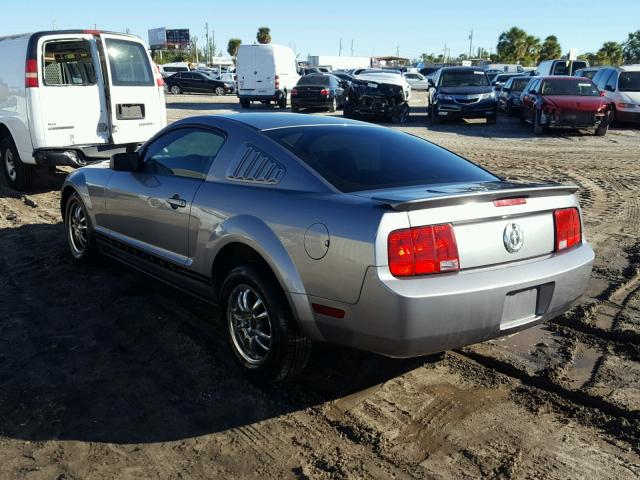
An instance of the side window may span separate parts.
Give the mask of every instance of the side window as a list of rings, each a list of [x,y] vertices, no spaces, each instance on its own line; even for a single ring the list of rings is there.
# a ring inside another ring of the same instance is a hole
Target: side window
[[[608,69],[601,69],[594,77],[594,81],[599,89],[603,90],[606,83],[608,79],[612,72],[612,70]]]
[[[614,91],[616,90],[618,77],[618,72],[614,70],[610,76],[608,78],[605,85],[605,89],[607,90]]]
[[[192,73],[188,73],[184,72],[180,74],[182,76],[179,78],[189,80],[193,78],[193,74]]]
[[[144,172],[157,175],[183,177],[201,179],[205,178],[212,162],[222,146],[225,138],[222,134],[207,130],[195,128],[181,128],[172,131],[154,141],[147,149],[144,156]]]
[[[48,86],[77,85],[96,85],[96,78],[89,41],[85,40],[65,40],[63,41],[53,41],[45,43],[43,55],[43,74],[44,84]]]
[[[147,52],[142,44],[125,40],[107,38],[105,42],[111,74],[111,81],[114,86],[154,86],[155,82]]]

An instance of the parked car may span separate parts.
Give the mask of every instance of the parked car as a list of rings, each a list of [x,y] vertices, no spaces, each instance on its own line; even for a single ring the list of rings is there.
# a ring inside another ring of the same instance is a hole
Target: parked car
[[[334,71],[330,74],[345,82],[346,82],[349,86],[353,79],[353,76],[346,72],[342,71]]]
[[[3,173],[12,189],[26,189],[32,185],[37,167],[48,168],[63,165],[78,167],[92,161],[108,158],[113,153],[134,149],[166,125],[166,113],[162,77],[152,61],[142,40],[135,35],[83,30],[58,30],[0,37],[0,83],[6,86],[0,89],[0,157]]]
[[[589,67],[589,62],[582,60],[575,60],[571,62],[569,60],[561,59],[549,60],[541,62],[536,69],[535,74],[537,76],[548,76],[575,75],[576,70],[584,69]],[[571,71],[569,71],[569,63],[571,63]]]
[[[424,67],[420,69],[419,68],[419,73],[425,77],[425,78],[430,77],[437,72],[437,70],[442,67],[435,66],[431,66],[433,67]]]
[[[259,44],[257,45],[241,45],[238,50],[236,70],[238,85],[237,93],[242,107],[248,109],[253,101],[259,101],[263,103],[275,102],[280,108],[286,108],[289,95],[299,78],[296,56],[291,48],[275,44]]]
[[[224,82],[213,77],[203,72],[195,71],[189,72],[179,72],[170,77],[165,79],[166,86],[169,92],[173,94],[188,93],[207,93],[221,96],[235,91],[235,86],[233,82]]]
[[[640,65],[629,65],[620,67],[604,67],[594,76],[593,81],[611,103],[611,122],[617,121],[622,122],[640,123]]]
[[[344,118],[382,118],[393,123],[404,123],[408,120],[410,112],[409,101],[411,94],[411,86],[399,73],[377,72],[366,71],[354,78],[347,91],[347,97],[343,110]]]
[[[514,77],[521,76],[521,73],[502,73],[495,76],[491,81],[491,85],[495,91],[499,92],[506,81]]]
[[[509,115],[511,115],[520,110],[521,102],[521,96],[526,87],[529,83],[531,78],[528,76],[519,76],[515,77],[508,79],[501,89],[498,95],[498,100],[499,108]]]
[[[516,332],[562,314],[581,296],[589,282],[594,254],[585,238],[574,186],[511,183],[428,141],[392,129],[331,117],[265,113],[190,117],[172,124],[135,152],[115,155],[109,164],[84,167],[68,176],[60,192],[64,230],[73,260],[87,263],[99,251],[220,306],[220,321],[210,325],[225,335],[237,364],[248,377],[257,382],[273,382],[298,374],[307,362],[313,342],[332,342],[395,357],[412,357],[450,349]]]
[[[587,78],[592,79],[595,75],[601,68],[602,67],[587,67],[589,68],[584,68],[576,70],[575,71],[574,76]]]
[[[431,123],[437,123],[445,119],[470,118],[486,118],[488,123],[495,123],[497,112],[497,99],[484,70],[473,67],[443,67],[436,74],[428,94],[428,113]]]
[[[584,78],[565,76],[547,76],[545,77],[534,77],[525,88],[521,98],[521,121],[533,125],[534,133],[539,134],[551,127],[594,128],[595,134],[599,136],[605,135],[608,129],[610,108],[609,101],[601,95],[599,90],[591,80]]]
[[[414,73],[408,72],[403,75],[404,77],[411,86],[412,90],[423,90],[425,91],[429,89],[429,82],[424,76],[419,73]]]
[[[178,72],[190,71],[189,65],[185,62],[171,62],[173,63],[168,63],[160,65],[159,66],[160,71],[164,79],[165,78],[171,76]]]
[[[315,74],[311,75],[306,75],[300,78],[297,84],[291,91],[291,108],[292,112],[296,112],[304,108],[324,108],[332,112],[343,106],[345,101],[345,87],[349,86],[343,81],[332,75],[326,74]]]
[[[323,73],[319,68],[315,67],[304,67],[306,68],[301,68],[299,71],[299,75],[304,76],[304,75],[317,74],[321,74]]]

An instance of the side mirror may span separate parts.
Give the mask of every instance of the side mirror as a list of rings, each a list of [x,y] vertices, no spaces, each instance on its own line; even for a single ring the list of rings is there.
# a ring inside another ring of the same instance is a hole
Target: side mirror
[[[110,160],[110,168],[115,171],[134,172],[139,171],[140,165],[140,155],[136,152],[126,152],[124,153],[117,153],[112,156]]]

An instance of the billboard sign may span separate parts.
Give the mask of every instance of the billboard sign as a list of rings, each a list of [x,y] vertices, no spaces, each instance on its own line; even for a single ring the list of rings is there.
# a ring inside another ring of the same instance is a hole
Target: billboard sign
[[[190,34],[189,29],[166,29],[166,48],[171,49],[179,49],[188,48],[190,43]]]
[[[149,29],[148,32],[149,46],[152,50],[155,49],[163,49],[167,48],[167,32],[166,28],[162,27],[162,28]]]

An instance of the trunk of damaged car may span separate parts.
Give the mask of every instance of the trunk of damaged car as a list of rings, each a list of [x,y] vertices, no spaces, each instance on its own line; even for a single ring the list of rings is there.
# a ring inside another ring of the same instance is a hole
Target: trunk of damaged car
[[[355,114],[368,115],[377,115],[390,116],[394,114],[396,108],[406,103],[405,95],[402,86],[393,84],[378,82],[370,80],[362,80],[354,79],[347,93],[346,111],[349,111]]]

